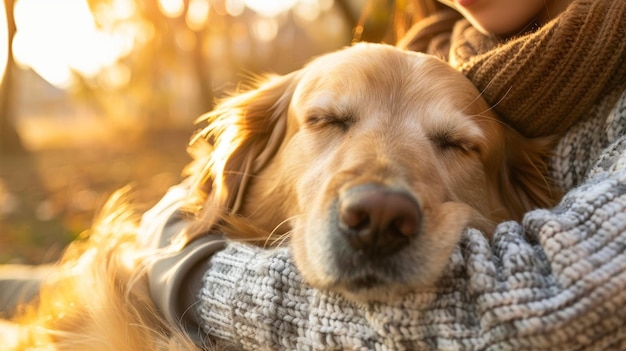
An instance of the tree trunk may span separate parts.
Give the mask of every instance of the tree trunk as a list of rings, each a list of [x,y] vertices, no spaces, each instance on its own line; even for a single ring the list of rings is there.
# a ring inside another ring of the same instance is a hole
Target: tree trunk
[[[14,75],[16,71],[16,66],[13,57],[12,44],[16,32],[16,28],[13,13],[15,0],[4,0],[8,29],[8,54],[4,77],[0,86],[0,154],[7,154],[24,153],[25,149],[23,145],[14,123],[14,92],[16,88],[15,83]]]
[[[345,0],[338,0],[334,2],[338,7],[341,15],[344,20],[350,28],[354,29],[357,25],[359,20],[355,15],[355,13],[352,8],[349,1]]]
[[[200,108],[202,113],[212,110],[214,106],[214,97],[212,83],[212,78],[208,60],[206,60],[203,50],[203,46],[205,31],[198,31],[200,32],[195,32],[196,42],[193,53],[193,63],[198,83],[200,99]]]

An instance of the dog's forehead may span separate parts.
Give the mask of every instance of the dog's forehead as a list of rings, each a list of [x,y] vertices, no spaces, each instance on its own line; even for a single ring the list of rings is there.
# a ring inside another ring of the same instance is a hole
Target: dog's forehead
[[[471,83],[461,73],[456,71],[444,62],[432,56],[398,49],[389,45],[375,44],[362,44],[318,57],[303,69],[293,97],[293,102],[300,107],[337,105],[348,106],[363,106],[363,101],[376,102],[372,105],[382,108],[388,107],[403,108],[398,105],[423,106],[435,104],[453,105],[465,107],[479,95]]]
[[[444,62],[428,55],[398,49],[389,45],[367,43],[363,43],[321,56],[310,62],[303,71],[303,81],[310,81],[363,80],[380,83],[386,81],[397,80],[397,76],[410,76],[412,71],[419,70],[419,67],[427,65],[437,65],[448,66]]]

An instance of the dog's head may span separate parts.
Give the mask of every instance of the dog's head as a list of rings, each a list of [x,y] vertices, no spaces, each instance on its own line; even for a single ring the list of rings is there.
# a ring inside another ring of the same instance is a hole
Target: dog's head
[[[399,291],[435,283],[466,226],[475,226],[489,234],[497,222],[507,219],[519,219],[525,210],[550,203],[550,191],[543,174],[546,143],[526,140],[499,121],[474,87],[464,76],[436,58],[377,44],[360,44],[319,57],[300,70],[286,76],[271,77],[254,89],[225,99],[206,118],[209,124],[196,138],[196,143],[211,148],[197,159],[191,174],[204,202],[200,222],[205,228],[218,226],[233,236],[265,241],[273,233],[288,236],[295,261],[307,281],[316,287],[336,289],[358,299],[379,298],[383,291]]]

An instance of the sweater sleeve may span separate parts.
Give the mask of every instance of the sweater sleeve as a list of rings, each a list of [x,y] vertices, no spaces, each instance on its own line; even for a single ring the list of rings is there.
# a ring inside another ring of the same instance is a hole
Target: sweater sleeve
[[[464,21],[457,24],[463,28],[454,28],[450,57],[460,62],[460,69],[479,89],[485,98],[507,122],[527,136],[537,136],[564,132],[601,100],[611,94],[617,99],[617,94],[626,88],[626,1],[604,0],[579,0],[572,3],[563,14],[534,33],[513,39],[487,52],[468,57],[467,43],[481,35]]]
[[[540,210],[529,213],[523,224],[508,222],[498,226],[492,246],[480,232],[470,229],[465,234],[464,243],[455,251],[437,289],[412,293],[389,303],[355,304],[335,294],[314,289],[303,282],[287,249],[267,250],[238,243],[231,243],[226,250],[216,253],[205,276],[199,306],[204,332],[243,350],[573,350],[623,350],[626,345],[626,261],[624,257],[626,238],[626,174],[622,168],[612,175],[603,174],[569,194],[555,210]],[[618,147],[623,156],[625,143]]]

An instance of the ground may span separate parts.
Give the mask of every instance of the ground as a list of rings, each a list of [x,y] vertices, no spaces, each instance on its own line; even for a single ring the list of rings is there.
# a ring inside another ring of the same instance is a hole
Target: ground
[[[109,138],[90,141],[58,143],[35,149],[24,155],[0,155],[0,263],[23,263],[34,264],[48,262],[58,258],[67,244],[90,226],[95,214],[111,193],[129,184],[133,186],[133,195],[139,203],[148,206],[155,203],[168,187],[179,181],[182,170],[190,160],[186,152],[186,145],[193,130],[176,128],[145,132],[131,131],[118,131],[108,134]]]

